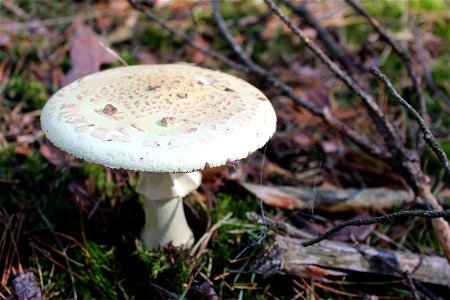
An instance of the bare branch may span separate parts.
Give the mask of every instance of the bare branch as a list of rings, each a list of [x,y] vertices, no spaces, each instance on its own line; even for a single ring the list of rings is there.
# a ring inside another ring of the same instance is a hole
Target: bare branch
[[[267,71],[252,61],[252,60],[240,45],[236,43],[223,18],[220,11],[220,0],[212,0],[213,8],[213,13],[216,21],[218,25],[218,27],[222,34],[231,46],[233,50],[244,63],[250,68],[252,72],[256,73],[256,74],[264,77],[269,75]]]
[[[410,58],[407,52],[396,43],[389,35],[379,22],[368,13],[360,6],[352,0],[345,0],[349,5],[355,9],[360,15],[364,16],[374,29],[386,43],[390,45],[394,51],[398,55],[405,65],[407,72],[410,77],[416,94],[418,99],[419,110],[424,119],[429,123],[430,119],[427,109],[426,103],[421,85],[420,78],[416,71],[414,69]],[[420,136],[418,136],[418,148],[420,152],[423,146],[419,141],[422,140]]]
[[[301,5],[297,5],[288,0],[280,0],[281,4],[282,3],[291,9],[302,18],[305,22],[316,30],[318,38],[322,41],[324,46],[328,51],[329,55],[339,61],[344,68],[350,73],[354,71],[356,66],[345,54],[344,56],[343,50],[335,40],[333,36],[313,17],[307,8],[307,1]]]
[[[441,164],[445,171],[446,175],[450,178],[450,169],[449,162],[445,153],[430,130],[426,124],[424,120],[419,114],[405,99],[401,97],[387,77],[377,68],[374,66],[372,66],[369,71],[381,81],[382,81],[392,95],[400,104],[404,106],[407,111],[411,114],[418,124],[424,136],[424,139],[433,151],[437,156]]]
[[[346,227],[353,226],[364,226],[379,223],[381,223],[399,218],[399,217],[414,216],[423,217],[429,219],[434,219],[446,217],[450,217],[450,208],[449,210],[439,211],[411,210],[398,212],[377,217],[366,219],[361,219],[353,220],[341,223],[321,234],[316,238],[306,242],[301,243],[305,247],[310,246],[316,244],[325,239],[336,233]]]
[[[135,0],[128,0],[131,5],[136,9],[142,12],[149,18],[160,26],[167,30],[177,37],[185,42],[192,47],[205,54],[212,57],[225,64],[229,65],[229,66],[241,71],[248,72],[248,68],[241,64],[235,62],[229,59],[221,54],[210,49],[205,48],[201,46],[196,43],[187,35],[183,32],[177,30],[168,25],[164,20],[160,19],[157,15],[152,12],[148,8],[141,5]]]
[[[231,46],[236,55],[247,65],[250,71],[265,79],[266,80],[292,99],[298,104],[302,106],[312,113],[323,118],[328,124],[339,132],[347,136],[356,144],[376,157],[387,158],[388,156],[384,148],[378,146],[372,141],[370,139],[354,130],[350,127],[333,116],[328,108],[319,109],[310,104],[309,102],[298,95],[290,87],[280,80],[273,74],[254,62],[239,44],[235,40],[227,26],[220,12],[220,0],[213,0],[213,12],[220,31]]]
[[[392,158],[398,157],[399,152],[403,155],[407,152],[403,144],[402,139],[398,136],[398,132],[393,123],[389,121],[384,112],[380,108],[371,95],[367,93],[351,78],[340,68],[311,40],[295,25],[285,16],[272,0],[265,0],[266,3],[273,12],[299,37],[301,38],[307,48],[309,49],[341,80],[357,95],[362,98],[364,104],[368,110],[370,116],[380,132],[383,136]]]

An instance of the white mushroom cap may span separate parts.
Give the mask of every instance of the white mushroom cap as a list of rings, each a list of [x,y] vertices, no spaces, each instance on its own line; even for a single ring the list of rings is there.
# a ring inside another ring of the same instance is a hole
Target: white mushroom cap
[[[86,76],[59,90],[46,104],[42,112],[41,119],[42,128],[48,139],[61,149],[87,161],[109,167],[149,172],[187,172],[220,165],[246,157],[252,152],[264,145],[275,132],[276,120],[274,109],[263,93],[248,83],[234,76],[185,64],[173,64],[169,65],[143,65],[116,68]]]

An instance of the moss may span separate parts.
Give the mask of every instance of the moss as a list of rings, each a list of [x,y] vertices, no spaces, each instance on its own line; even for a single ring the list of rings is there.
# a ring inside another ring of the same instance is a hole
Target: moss
[[[177,49],[183,46],[182,44],[175,39],[173,39],[171,35],[167,30],[161,29],[161,27],[156,24],[149,24],[142,32],[138,33],[138,39],[142,45],[150,50],[158,50],[163,53],[168,54],[174,52],[174,49]]]
[[[23,73],[18,73],[20,74],[13,75],[6,83],[3,89],[4,94],[9,103],[10,108],[14,107],[18,102],[22,103],[25,111],[29,111],[43,106],[49,97],[45,86],[43,83],[27,78],[27,75]]]
[[[89,262],[89,265],[80,269],[80,273],[83,279],[81,280],[80,293],[82,299],[119,299],[119,295],[117,291],[117,280],[114,276],[120,271],[116,264],[115,255],[115,248],[113,247],[99,245],[91,241],[86,241],[86,248],[87,252],[79,252],[79,258]]]
[[[191,271],[190,267],[192,258],[190,258],[186,250],[173,248],[148,250],[138,247],[135,254],[149,269],[150,276],[153,280],[157,280],[164,283],[171,291],[181,294],[184,289],[183,284],[187,283],[189,279]]]

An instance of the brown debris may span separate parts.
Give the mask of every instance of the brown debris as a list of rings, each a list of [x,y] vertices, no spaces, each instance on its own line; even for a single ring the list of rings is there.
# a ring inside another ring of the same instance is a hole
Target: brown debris
[[[103,114],[104,113],[110,116],[115,114],[117,112],[117,108],[110,104],[109,104],[105,105],[105,106],[103,110]]]

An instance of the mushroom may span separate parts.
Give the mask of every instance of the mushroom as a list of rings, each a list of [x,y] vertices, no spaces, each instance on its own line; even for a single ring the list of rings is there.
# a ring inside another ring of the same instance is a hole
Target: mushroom
[[[185,64],[170,64],[166,65],[145,65],[122,67],[96,73],[84,77],[59,90],[46,104],[42,111],[41,120],[42,129],[49,140],[57,147],[89,162],[112,168],[120,168],[140,172],[137,191],[144,199],[145,223],[141,237],[144,248],[153,248],[171,243],[175,246],[191,246],[194,239],[185,217],[181,199],[199,186],[202,177],[198,171],[206,168],[219,166],[245,157],[265,144],[275,132],[276,118],[273,107],[261,91],[239,78],[223,73]]]

